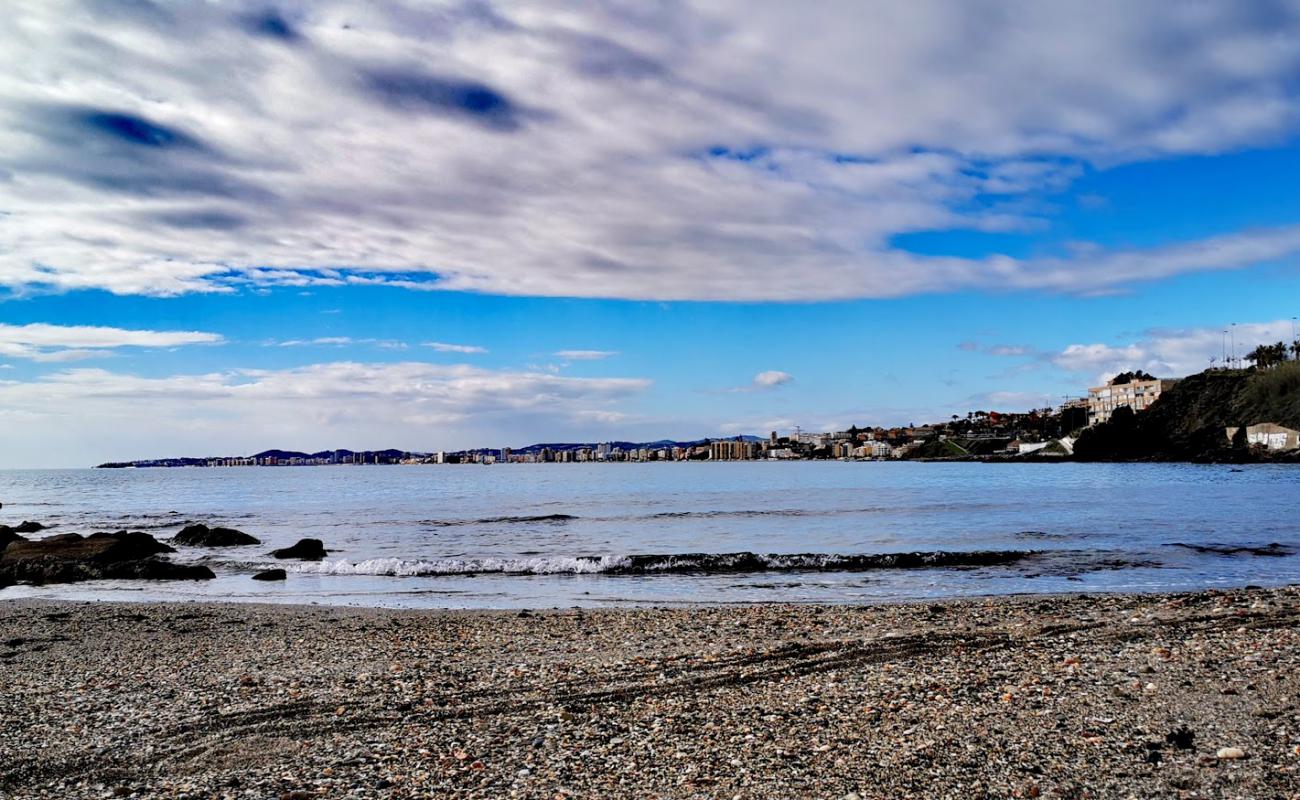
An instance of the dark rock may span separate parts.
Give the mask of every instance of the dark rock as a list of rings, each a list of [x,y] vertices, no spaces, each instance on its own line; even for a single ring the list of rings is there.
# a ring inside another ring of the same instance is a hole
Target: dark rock
[[[172,541],[182,545],[202,547],[225,547],[261,544],[260,540],[239,530],[225,527],[209,527],[201,523],[187,526],[174,536]]]
[[[69,560],[46,556],[10,561],[0,560],[0,584],[27,583],[35,584],[64,583],[108,579],[142,580],[206,580],[216,577],[208,567],[200,565],[179,564],[155,558],[105,563]]]
[[[176,552],[174,548],[158,541],[148,534],[137,531],[120,530],[113,533],[97,533],[89,535],[88,540],[111,540],[117,543],[108,555],[114,560],[125,560],[142,558],[160,554]]]
[[[19,541],[26,541],[25,537],[18,534],[14,529],[7,526],[0,526],[0,552],[3,552],[12,542]]]
[[[253,580],[262,581],[282,581],[287,579],[287,575],[285,569],[275,568],[256,573],[252,577]]]
[[[181,564],[154,558],[112,564],[104,570],[103,577],[109,579],[176,580],[209,580],[216,577],[211,569],[203,565]]]
[[[326,557],[328,551],[324,548],[322,540],[309,538],[300,540],[291,547],[278,549],[271,552],[272,556],[278,559],[293,559],[311,561],[319,561]]]
[[[45,529],[47,526],[37,522],[25,520],[13,529],[16,533],[22,534],[38,532]]]
[[[210,579],[216,577],[208,567],[197,565],[177,564],[156,558],[157,554],[175,552],[172,548],[141,532],[118,531],[114,533],[98,533],[85,537],[75,534],[63,534],[35,540],[16,540],[0,553],[0,585],[16,583],[61,583],[100,579],[137,579],[182,580]]]
[[[1195,733],[1189,729],[1185,724],[1168,733],[1165,738],[1168,743],[1181,750],[1188,750],[1194,748]]]
[[[49,558],[71,561],[91,561],[99,563],[108,563],[139,559],[162,553],[175,552],[172,548],[155,540],[152,536],[141,532],[118,531],[114,533],[97,533],[87,537],[72,533],[52,536],[41,539],[16,541],[11,543],[0,556],[0,561],[9,562],[40,558]]]

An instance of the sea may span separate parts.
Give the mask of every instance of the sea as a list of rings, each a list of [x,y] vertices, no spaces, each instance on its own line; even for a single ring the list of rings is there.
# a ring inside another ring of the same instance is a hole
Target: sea
[[[32,520],[52,526],[40,535],[141,529],[164,541],[192,521],[234,527],[262,539],[262,545],[221,549],[179,548],[173,559],[208,564],[217,576],[210,581],[107,581],[0,589],[0,598],[142,601],[233,601],[409,608],[551,608],[778,602],[852,604],[1030,593],[1151,592],[1300,583],[1300,467],[1282,465],[913,463],[909,462],[652,463],[190,468],[0,471],[0,524]],[[281,562],[267,553],[306,537],[321,539],[331,553],[321,562]],[[275,566],[289,570],[287,581],[267,583],[250,580],[254,571]]]

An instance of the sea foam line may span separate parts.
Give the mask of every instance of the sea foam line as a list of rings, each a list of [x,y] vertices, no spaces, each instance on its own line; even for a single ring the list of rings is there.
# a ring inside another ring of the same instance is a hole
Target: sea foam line
[[[360,561],[334,560],[300,564],[289,568],[296,572],[333,575],[420,576],[495,574],[524,575],[585,574],[628,575],[778,572],[791,571],[864,571],[886,569],[960,568],[1010,564],[1034,555],[1033,551],[943,551],[848,555],[811,553],[782,554],[730,553],[656,554],[587,556],[553,556],[522,558],[496,557],[461,559],[412,560],[383,558]]]

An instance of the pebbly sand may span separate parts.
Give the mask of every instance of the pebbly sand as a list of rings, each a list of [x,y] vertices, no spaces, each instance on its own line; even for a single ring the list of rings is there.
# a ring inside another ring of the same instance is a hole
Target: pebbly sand
[[[1059,798],[1300,798],[1300,587],[1150,596],[1033,597],[867,607],[756,606],[564,612],[411,612],[241,605],[0,602],[0,797],[314,798],[319,797],[739,798],[1032,797]]]

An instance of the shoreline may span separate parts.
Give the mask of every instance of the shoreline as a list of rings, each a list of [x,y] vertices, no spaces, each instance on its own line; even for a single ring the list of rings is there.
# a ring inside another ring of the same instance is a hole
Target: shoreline
[[[707,611],[761,607],[780,607],[792,609],[884,609],[923,606],[1057,601],[1158,598],[1239,593],[1300,591],[1300,581],[1270,583],[1228,584],[1209,587],[1164,589],[1150,591],[1106,588],[1037,592],[1033,591],[935,596],[904,595],[891,599],[860,598],[841,602],[818,600],[783,599],[727,600],[605,600],[591,604],[515,606],[375,605],[360,603],[335,603],[325,599],[309,601],[256,599],[252,600],[216,600],[203,596],[159,599],[145,599],[115,596],[59,597],[7,594],[7,589],[84,589],[88,582],[61,583],[39,585],[17,584],[0,589],[0,626],[4,621],[6,607],[17,608],[49,606],[58,608],[109,605],[179,610],[206,607],[231,610],[244,609],[312,612],[317,611],[374,612],[383,614],[512,616],[524,613],[535,616],[572,614],[597,615],[607,613]],[[89,581],[116,585],[109,588],[127,589],[140,586],[140,581]],[[390,580],[411,580],[419,578],[381,576]]]
[[[19,797],[549,797],[888,797],[907,796],[1080,797],[1085,796],[1294,797],[1300,780],[1300,585],[1169,594],[1024,595],[852,606],[772,604],[537,611],[413,610],[242,603],[92,603],[34,599],[0,600],[0,795]]]

